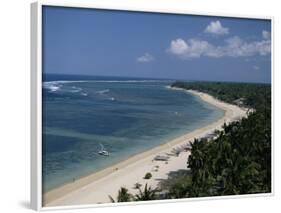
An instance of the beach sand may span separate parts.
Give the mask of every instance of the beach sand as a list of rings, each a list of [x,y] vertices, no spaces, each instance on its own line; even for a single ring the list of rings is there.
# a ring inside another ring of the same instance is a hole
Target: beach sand
[[[189,141],[193,141],[193,139],[203,137],[211,133],[216,129],[221,129],[222,123],[228,123],[232,121],[240,119],[247,115],[247,110],[234,105],[229,104],[222,102],[207,94],[191,90],[185,91],[198,96],[203,100],[211,104],[224,110],[225,112],[223,117],[215,122],[174,139],[162,145],[156,147],[150,150],[136,155],[126,160],[100,171],[66,184],[60,187],[54,189],[43,194],[43,204],[45,207],[58,206],[64,206],[79,205],[103,203],[110,203],[109,194],[115,199],[118,193],[118,191],[122,186],[127,188],[131,194],[138,193],[138,190],[134,188],[135,183],[141,183],[143,188],[146,183],[153,188],[156,188],[161,179],[167,179],[169,173],[178,170],[187,169],[187,160],[190,152],[182,152],[177,156],[171,156],[169,159],[167,164],[163,161],[157,161],[153,160],[156,155],[166,155],[166,153],[171,153],[172,149],[188,143]],[[152,178],[147,180],[142,177],[148,172],[152,173]],[[156,166],[159,166],[158,171],[156,171]]]

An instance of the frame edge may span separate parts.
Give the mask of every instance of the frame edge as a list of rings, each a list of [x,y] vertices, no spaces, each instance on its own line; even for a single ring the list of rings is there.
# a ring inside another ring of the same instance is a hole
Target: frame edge
[[[31,183],[31,190],[30,197],[31,209],[36,210],[40,210],[42,206],[42,201],[40,193],[41,193],[41,185],[39,173],[41,173],[40,167],[39,163],[38,158],[41,152],[38,152],[40,148],[38,138],[39,134],[38,127],[39,122],[38,121],[38,95],[39,91],[38,78],[40,70],[39,69],[40,62],[38,57],[40,53],[39,48],[39,40],[40,34],[39,36],[40,28],[39,30],[40,25],[39,21],[40,11],[40,6],[38,2],[35,2],[30,4],[30,22],[31,26],[30,31],[31,37],[30,35],[31,42],[30,40],[31,55],[30,59],[31,69],[31,83],[30,87],[31,103],[31,113],[30,111],[31,117],[31,144],[30,148],[31,150],[30,163],[31,169],[30,173],[31,177],[30,179]]]

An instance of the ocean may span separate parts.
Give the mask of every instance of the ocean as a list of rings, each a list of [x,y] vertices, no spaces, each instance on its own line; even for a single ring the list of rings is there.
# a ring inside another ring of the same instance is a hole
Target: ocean
[[[92,173],[112,165],[138,153],[143,152],[200,127],[210,124],[224,115],[224,111],[203,101],[199,98],[183,91],[170,89],[168,86],[172,84],[173,80],[143,79],[112,77],[98,77],[71,75],[56,75],[48,74],[43,76],[43,130],[42,141],[43,193],[78,178]],[[108,156],[98,155],[101,145],[111,154]]]

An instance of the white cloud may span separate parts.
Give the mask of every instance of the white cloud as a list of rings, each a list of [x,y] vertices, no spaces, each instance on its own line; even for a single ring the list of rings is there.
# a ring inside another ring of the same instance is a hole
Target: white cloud
[[[216,58],[223,57],[247,57],[257,55],[265,56],[271,52],[271,44],[270,40],[266,40],[247,42],[243,40],[239,36],[235,36],[228,39],[226,39],[223,45],[216,45],[218,46],[212,44],[207,41],[195,39],[190,39],[186,40],[186,41],[180,38],[171,41],[170,46],[168,50],[169,53],[176,55],[184,59],[193,58],[198,58],[203,56]]]
[[[183,39],[179,38],[180,39],[172,40],[171,42],[170,49],[171,53],[178,55],[180,55],[185,54],[185,53],[188,49],[189,48],[187,44]]]
[[[172,40],[170,46],[170,47],[168,50],[168,52],[179,56],[185,58],[197,58],[201,56],[203,54],[207,52],[209,48],[212,48],[207,41],[202,41],[194,39],[192,39],[185,41],[183,39],[179,38],[180,39]]]
[[[208,33],[214,34],[217,35],[225,35],[229,33],[229,29],[222,26],[221,22],[217,20],[218,21],[214,21],[209,24],[205,29],[205,32]]]
[[[142,63],[146,63],[150,62],[154,60],[154,58],[151,54],[147,53],[145,53],[145,54],[141,56],[136,59],[138,61],[136,62]]]
[[[237,36],[225,40],[227,45],[224,48],[224,54],[227,56],[237,57],[242,56],[246,56],[261,55],[263,56],[269,54],[271,51],[271,42],[267,40],[258,41],[248,42],[244,41],[240,38]]]
[[[265,30],[263,30],[262,33],[262,37],[267,40],[270,40],[271,36],[271,33]]]

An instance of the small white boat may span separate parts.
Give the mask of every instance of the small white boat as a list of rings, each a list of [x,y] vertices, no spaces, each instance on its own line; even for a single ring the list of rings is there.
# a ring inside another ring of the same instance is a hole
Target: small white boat
[[[100,143],[101,148],[98,153],[99,154],[105,156],[109,156],[109,152],[106,150],[105,149],[103,145],[101,144]]]

